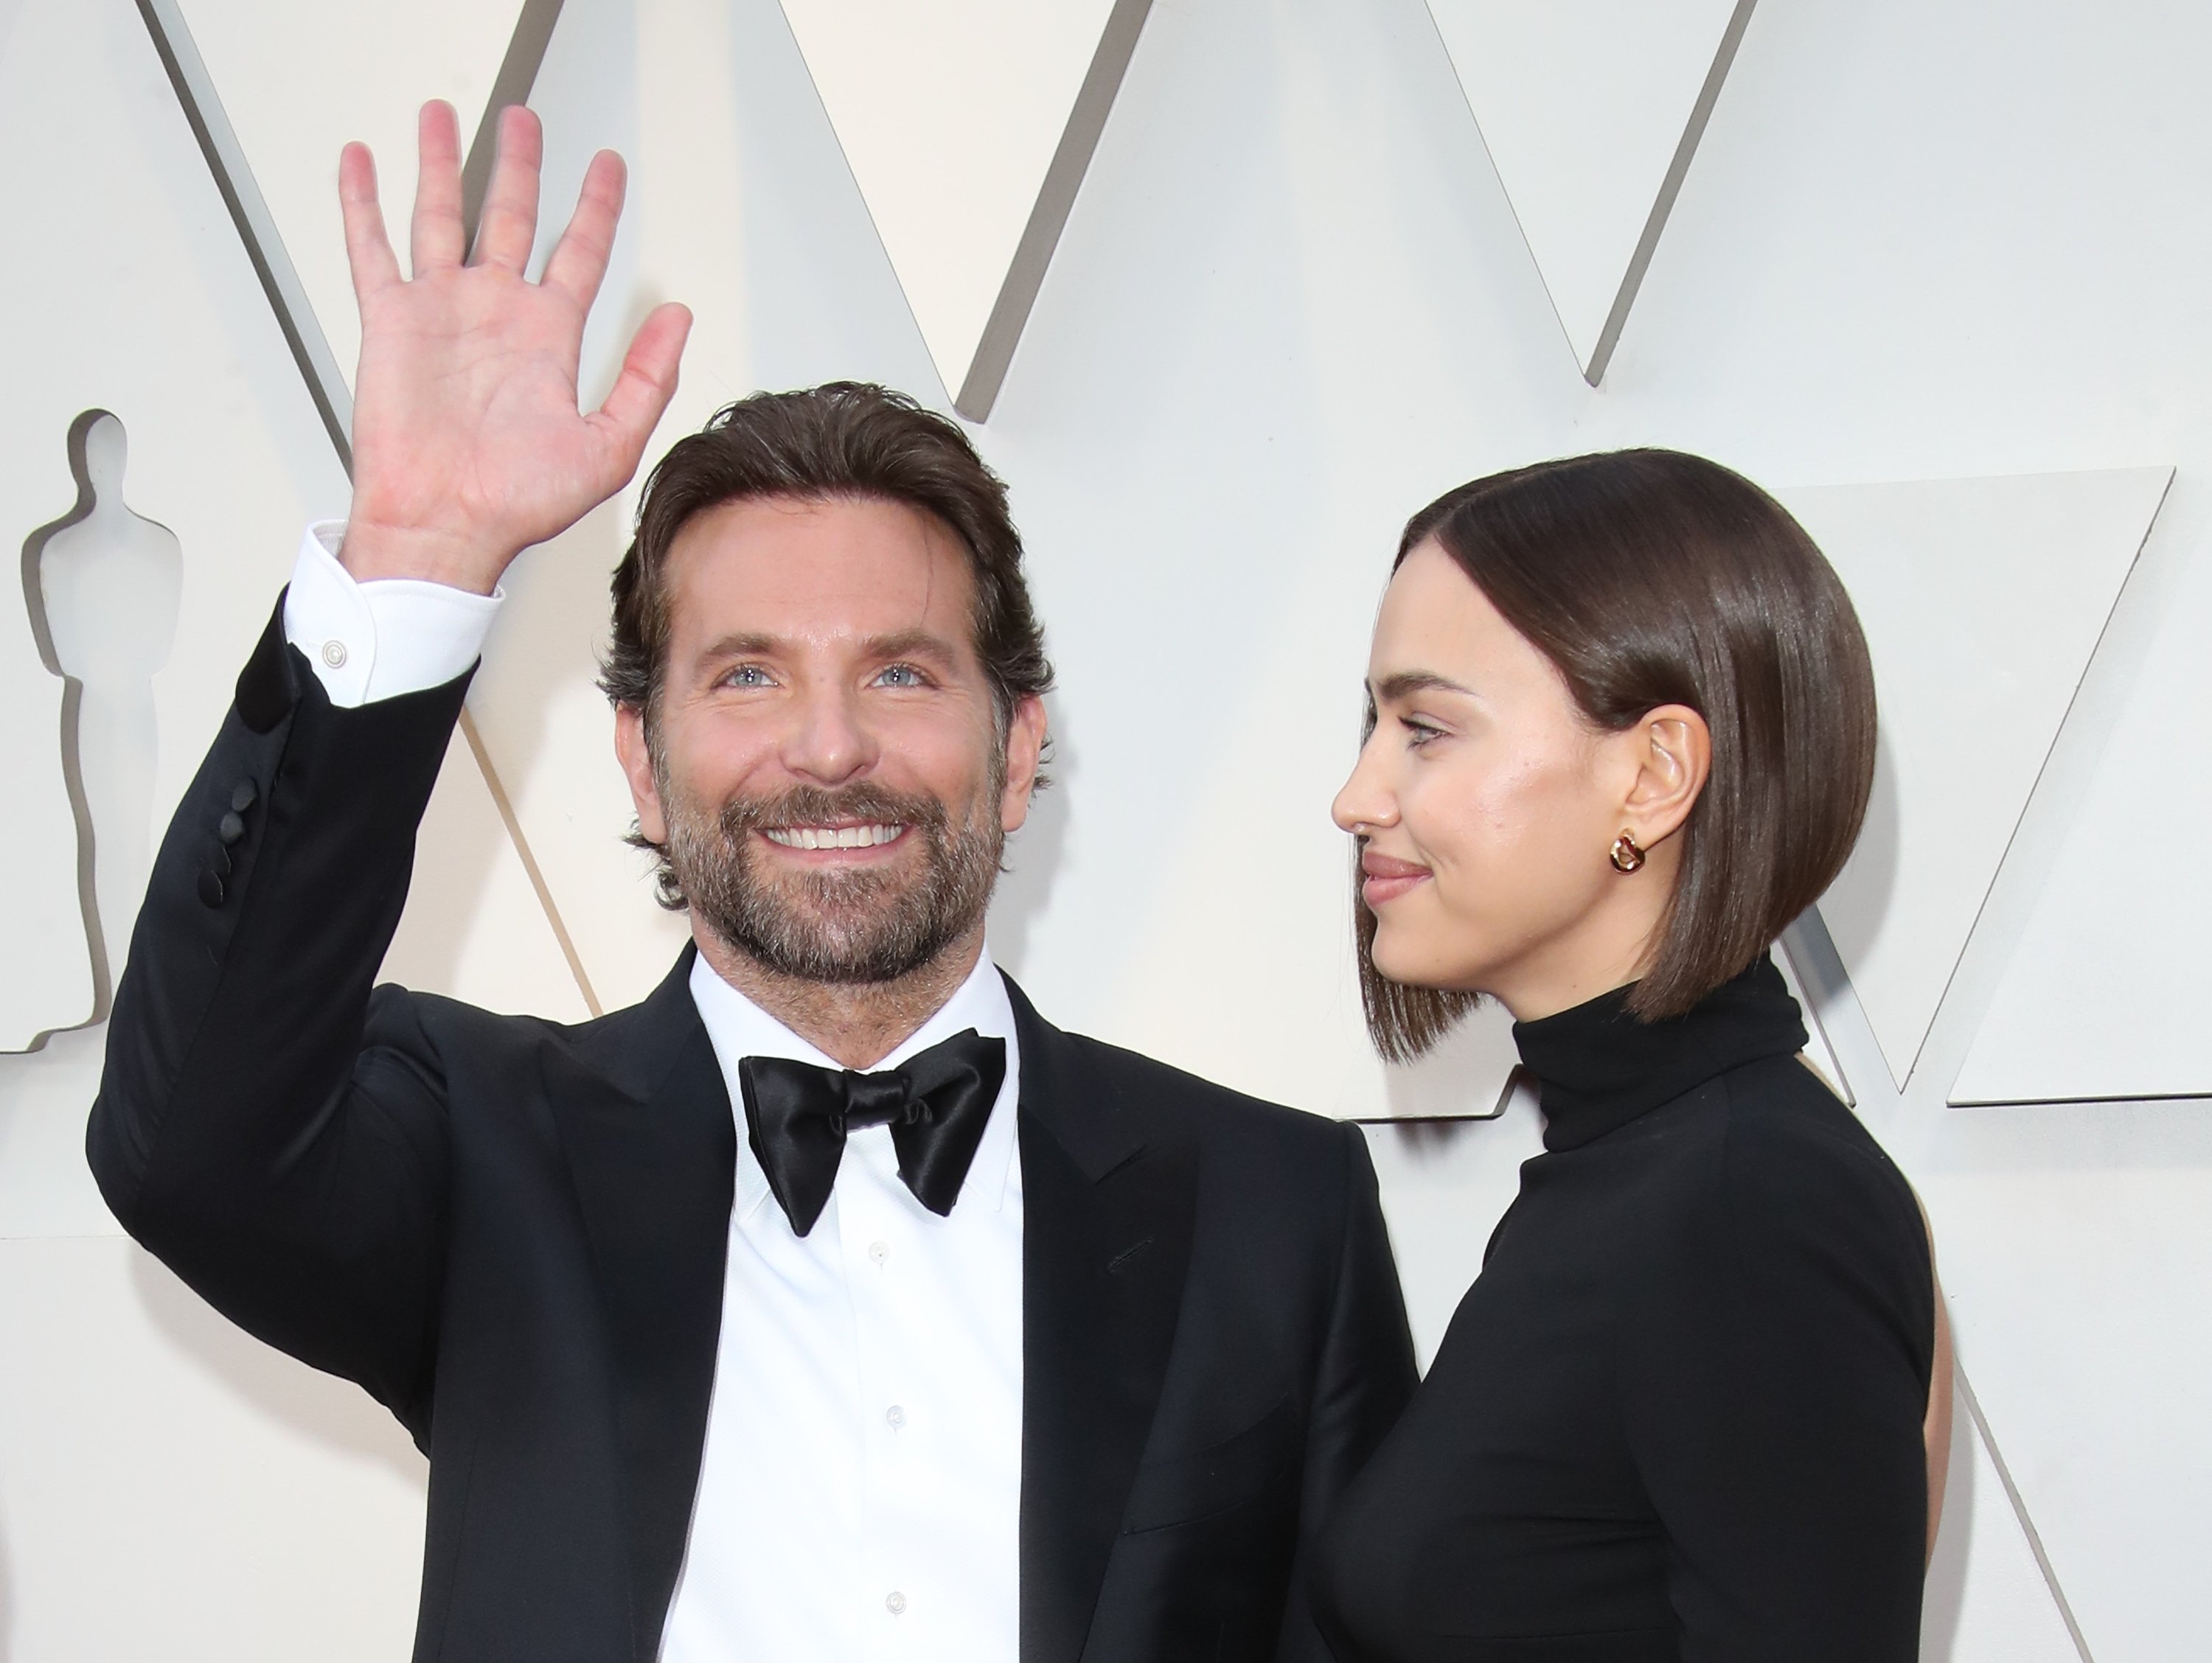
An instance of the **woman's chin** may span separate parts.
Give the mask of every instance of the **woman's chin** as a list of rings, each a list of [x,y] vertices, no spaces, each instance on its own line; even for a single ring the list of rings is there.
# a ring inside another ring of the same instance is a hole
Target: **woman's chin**
[[[1405,986],[1450,992],[1472,992],[1477,990],[1469,975],[1469,968],[1437,954],[1420,951],[1417,944],[1392,941],[1387,927],[1378,932],[1370,949],[1370,959],[1376,972],[1388,980]]]

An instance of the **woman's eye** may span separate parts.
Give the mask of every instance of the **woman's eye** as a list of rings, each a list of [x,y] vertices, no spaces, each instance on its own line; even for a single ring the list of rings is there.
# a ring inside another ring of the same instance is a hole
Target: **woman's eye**
[[[881,685],[900,688],[917,688],[925,684],[921,671],[910,665],[897,665],[888,667],[879,673],[878,683]]]
[[[1401,716],[1399,719],[1400,725],[1406,733],[1409,748],[1419,748],[1443,735],[1443,730],[1414,717]]]

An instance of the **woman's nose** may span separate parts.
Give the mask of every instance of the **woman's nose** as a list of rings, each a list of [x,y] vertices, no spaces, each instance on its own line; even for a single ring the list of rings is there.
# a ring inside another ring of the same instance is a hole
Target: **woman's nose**
[[[1353,834],[1394,823],[1396,815],[1395,801],[1381,779],[1374,738],[1370,737],[1363,747],[1351,774],[1332,803],[1332,818],[1340,829]]]

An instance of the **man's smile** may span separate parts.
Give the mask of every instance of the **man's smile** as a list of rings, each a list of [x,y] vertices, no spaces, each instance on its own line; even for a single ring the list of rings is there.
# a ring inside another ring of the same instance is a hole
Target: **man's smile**
[[[809,850],[865,848],[890,844],[902,837],[908,828],[900,823],[866,822],[836,826],[793,826],[761,828],[763,837],[786,848]]]

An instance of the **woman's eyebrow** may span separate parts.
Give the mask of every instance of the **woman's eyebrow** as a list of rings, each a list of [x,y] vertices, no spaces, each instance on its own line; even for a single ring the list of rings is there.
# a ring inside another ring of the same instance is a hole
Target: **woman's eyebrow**
[[[1397,701],[1425,691],[1440,691],[1471,695],[1472,689],[1437,672],[1413,670],[1395,672],[1370,685],[1372,695],[1378,701]]]

